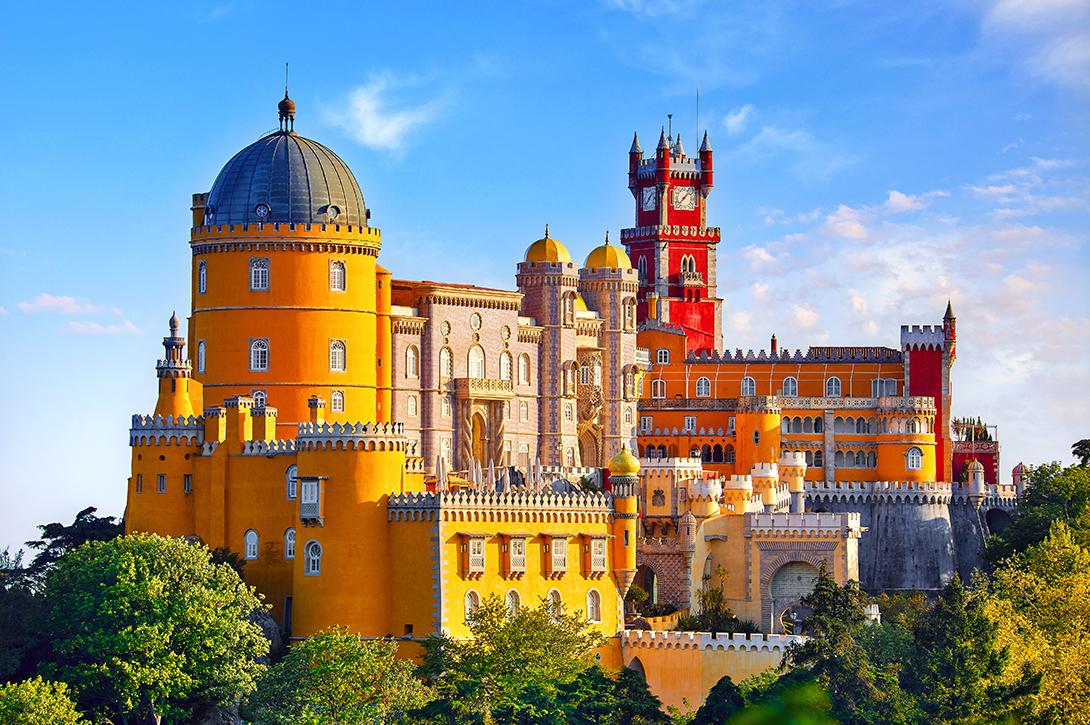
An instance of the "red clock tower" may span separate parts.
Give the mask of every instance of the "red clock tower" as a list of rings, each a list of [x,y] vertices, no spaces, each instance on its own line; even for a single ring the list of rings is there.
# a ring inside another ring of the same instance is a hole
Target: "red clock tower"
[[[654,156],[645,159],[636,136],[629,153],[629,186],[636,203],[635,226],[622,230],[622,241],[639,275],[637,319],[641,325],[650,318],[681,327],[687,337],[687,347],[690,352],[722,348],[721,300],[716,293],[716,246],[720,240],[720,228],[706,226],[706,204],[713,185],[712,151],[706,131],[697,157],[686,156],[680,138],[668,139],[663,129]]]

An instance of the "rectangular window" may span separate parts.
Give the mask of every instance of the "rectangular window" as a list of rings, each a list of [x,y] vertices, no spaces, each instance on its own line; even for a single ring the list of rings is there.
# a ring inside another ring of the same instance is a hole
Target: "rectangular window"
[[[730,416],[728,420],[728,434],[733,434],[735,431],[736,420],[734,416]]]
[[[669,364],[670,360],[670,353],[669,349],[661,348],[656,351],[656,363],[662,365]]]
[[[158,474],[157,479],[157,492],[162,494],[166,492],[166,480],[167,478],[165,474]]]
[[[591,540],[591,565],[590,567],[592,572],[602,572],[606,571],[607,564],[606,557],[606,539],[596,538]]]
[[[691,432],[696,430],[696,416],[684,416],[684,429]]]
[[[484,571],[485,567],[485,562],[484,539],[480,538],[472,538],[469,542],[469,571],[473,573],[480,573]]]
[[[553,572],[565,571],[567,567],[567,543],[565,538],[553,538],[551,542],[551,567]]]
[[[640,421],[640,430],[645,433],[650,432],[653,428],[653,418],[650,416],[641,416]]]
[[[188,494],[192,493],[192,474],[183,474],[183,489],[184,493]]]
[[[143,488],[143,478],[142,474],[137,474],[136,479],[136,493],[141,495]]]
[[[526,567],[526,541],[522,538],[512,538],[510,541],[509,558],[509,567],[512,572],[524,572]]]
[[[259,258],[255,257],[250,259],[250,291],[267,291],[269,288],[270,272],[270,263],[269,258],[265,257]]]
[[[316,479],[302,479],[300,482],[300,517],[303,519],[317,519],[320,515],[320,494],[319,481]]]

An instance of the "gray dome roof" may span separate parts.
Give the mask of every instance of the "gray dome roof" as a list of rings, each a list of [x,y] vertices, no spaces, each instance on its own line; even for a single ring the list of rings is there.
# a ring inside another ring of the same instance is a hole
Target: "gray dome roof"
[[[205,223],[214,225],[268,223],[330,223],[367,226],[367,213],[361,191],[352,173],[343,160],[325,146],[286,130],[268,134],[236,154],[223,168],[217,177],[208,196]]]

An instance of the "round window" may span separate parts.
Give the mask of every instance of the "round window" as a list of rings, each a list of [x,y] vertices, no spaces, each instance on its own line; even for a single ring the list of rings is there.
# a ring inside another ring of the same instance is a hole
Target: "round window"
[[[268,204],[263,203],[257,204],[254,209],[254,212],[257,217],[263,219],[269,216],[271,209]]]
[[[510,327],[505,325],[502,329],[501,334],[503,340],[509,340],[511,336],[511,331]]]
[[[482,319],[479,313],[473,313],[470,318],[470,325],[473,330],[479,330],[482,325]]]
[[[327,207],[326,213],[329,219],[332,220],[336,219],[339,216],[340,212],[339,206],[331,205]]]

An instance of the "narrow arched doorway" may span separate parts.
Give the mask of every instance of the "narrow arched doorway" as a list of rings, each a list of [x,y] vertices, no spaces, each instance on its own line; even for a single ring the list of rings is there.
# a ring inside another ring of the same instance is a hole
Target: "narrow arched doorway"
[[[801,621],[806,615],[806,609],[802,604],[802,599],[813,591],[819,575],[818,569],[808,562],[794,561],[785,564],[777,570],[773,576],[770,587],[772,619],[771,623],[774,632],[779,633],[791,630],[798,635]]]
[[[471,436],[473,456],[482,466],[487,465],[488,461],[486,457],[487,445],[487,424],[483,416],[479,412],[473,414],[471,419],[472,423]]]

